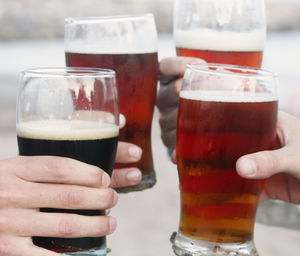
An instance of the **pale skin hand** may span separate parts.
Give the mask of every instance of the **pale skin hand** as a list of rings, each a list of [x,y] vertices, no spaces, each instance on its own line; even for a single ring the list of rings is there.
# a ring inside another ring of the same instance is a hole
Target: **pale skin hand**
[[[271,199],[278,199],[293,203],[300,204],[300,120],[293,116],[283,112],[280,112],[278,116],[277,135],[279,141],[280,147],[279,149],[271,151],[264,151],[244,156],[239,159],[236,164],[236,169],[240,176],[251,179],[266,178],[266,182],[261,197],[262,200]]]
[[[132,168],[128,168],[114,169],[112,175],[111,184],[109,185],[113,188],[132,186],[140,183],[142,176],[141,171],[133,166]],[[118,146],[116,158],[116,163],[131,163],[139,161],[142,155],[142,149],[136,145],[130,143],[118,141]],[[124,127],[126,121],[124,116],[120,114],[120,128]]]
[[[271,151],[265,151],[256,153],[241,157],[236,164],[237,171],[240,176],[251,179],[266,178],[266,182],[261,196],[261,200],[272,199],[278,199],[294,203],[300,204],[300,120],[286,113],[280,112],[278,118],[277,133],[280,149]],[[161,84],[159,93],[157,99],[157,105],[161,113],[160,122],[162,139],[165,145],[170,149],[174,149],[175,145],[177,110],[177,106],[180,88],[186,64],[201,61],[199,59],[179,57],[165,58],[160,63],[160,77]],[[172,156],[172,161],[176,164],[176,153],[174,150]]]
[[[4,160],[0,160],[0,256],[58,256],[58,254],[33,245],[31,237],[36,236],[63,237],[69,238],[80,237],[96,237],[110,234],[116,229],[116,220],[110,216],[83,216],[75,214],[57,213],[48,213],[40,212],[38,208],[87,209],[109,209],[115,205],[118,197],[116,192],[112,189],[108,187],[110,183],[110,178],[106,173],[97,167],[74,160],[66,158],[50,156],[36,156],[32,157],[16,157]]]

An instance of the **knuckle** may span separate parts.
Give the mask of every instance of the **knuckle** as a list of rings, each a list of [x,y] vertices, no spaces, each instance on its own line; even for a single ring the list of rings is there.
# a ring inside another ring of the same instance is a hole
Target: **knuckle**
[[[264,176],[270,176],[275,172],[278,167],[279,163],[277,158],[275,156],[272,151],[265,151],[264,154],[261,154],[257,155],[257,166],[258,172]]]
[[[115,194],[114,190],[110,188],[106,189],[105,188],[104,194],[102,198],[102,207],[105,208],[109,208],[113,206]]]
[[[58,226],[58,230],[59,236],[64,237],[73,237],[76,233],[78,229],[78,225],[76,224],[75,217],[69,214],[69,216],[63,216],[59,221]]]
[[[59,194],[60,200],[60,201],[64,207],[68,208],[72,208],[81,204],[84,200],[84,191],[82,190],[77,189],[73,188],[69,188],[64,190]]]
[[[102,186],[102,182],[103,172],[102,170],[96,167],[95,167],[90,176],[91,178],[92,183],[97,187],[101,187]]]

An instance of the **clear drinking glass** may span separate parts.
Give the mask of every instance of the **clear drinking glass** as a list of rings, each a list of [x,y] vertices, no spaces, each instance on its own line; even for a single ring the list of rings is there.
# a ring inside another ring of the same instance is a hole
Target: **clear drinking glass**
[[[190,64],[186,69],[180,94],[177,126],[176,149],[181,199],[181,213],[178,233],[172,238],[174,252],[178,255],[193,256],[197,255],[213,256],[226,255],[230,256],[237,255],[249,256],[258,255],[253,240],[253,233],[258,200],[264,181],[241,178],[236,172],[235,167],[237,159],[243,155],[263,150],[271,150],[275,148],[276,134],[277,110],[278,103],[276,91],[277,78],[273,73],[261,70],[228,65],[208,64]]]
[[[102,17],[72,18],[67,18],[65,25],[65,43],[66,65],[74,67],[99,67],[112,69],[116,71],[116,75],[119,94],[120,108],[120,112],[126,116],[126,126],[120,130],[120,140],[136,144],[142,148],[143,152],[141,160],[134,164],[117,164],[116,168],[137,167],[142,171],[142,179],[141,183],[135,186],[116,189],[120,192],[138,191],[152,187],[156,181],[155,173],[153,164],[151,144],[151,127],[156,94],[158,74],[157,44],[157,34],[153,14],[145,14],[141,15],[129,15]]]
[[[177,54],[180,56],[188,56],[202,58],[207,62],[239,65],[259,68],[261,65],[265,39],[266,29],[265,4],[263,0],[228,0],[224,1],[216,0],[176,0],[174,7],[174,24],[173,31]]]
[[[101,69],[71,68],[36,68],[21,72],[17,104],[17,136],[20,155],[28,156],[37,155],[50,155],[67,157],[100,167],[111,176],[117,148],[119,129],[119,115],[118,98],[115,80],[115,72],[111,70]],[[33,242],[37,245],[59,253],[70,255],[106,255],[106,237],[68,238],[34,237]],[[93,216],[98,215],[105,215],[105,210],[70,210],[42,208],[41,212],[55,213],[60,212]]]

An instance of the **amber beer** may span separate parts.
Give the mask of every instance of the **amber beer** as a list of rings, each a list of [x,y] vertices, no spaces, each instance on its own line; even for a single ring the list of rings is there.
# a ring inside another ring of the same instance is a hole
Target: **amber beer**
[[[41,155],[50,155],[68,157],[93,165],[100,167],[111,176],[113,168],[117,146],[118,138],[118,126],[111,124],[102,123],[99,127],[99,123],[94,121],[85,121],[73,120],[71,121],[59,120],[53,121],[30,121],[17,124],[18,145],[20,155],[28,156]],[[72,252],[87,251],[95,249],[101,249],[106,250],[106,239],[104,235],[103,237],[69,238],[39,237],[34,237],[33,241],[35,245],[57,252],[65,253]],[[100,215],[105,215],[105,210],[70,210],[42,208],[41,212],[64,213],[72,213],[91,216]]]
[[[117,53],[113,54],[67,51],[66,54],[66,64],[70,67],[96,67],[107,68],[115,70],[119,94],[120,112],[126,116],[126,126],[120,130],[119,140],[133,143],[141,147],[143,151],[142,157],[140,161],[134,164],[117,164],[116,168],[137,166],[142,171],[143,177],[154,172],[151,144],[151,126],[153,114],[157,86],[158,68],[157,52],[135,53]]]
[[[264,31],[256,31],[247,33],[211,31],[206,29],[193,31],[176,31],[175,35],[176,51],[178,56],[197,57],[205,60],[206,62],[211,63],[230,64],[258,68],[261,66],[263,54],[264,42],[265,34],[264,36]]]
[[[275,143],[275,132],[277,109],[277,100],[272,96],[262,92],[253,94],[245,92],[238,93],[229,91],[220,93],[215,91],[181,91],[180,95],[177,132],[177,156],[181,195],[181,202],[180,233],[191,238],[203,241],[225,243],[242,243],[252,239],[258,196],[262,188],[263,181],[240,178],[235,169],[236,160],[243,155],[257,151],[274,149]]]

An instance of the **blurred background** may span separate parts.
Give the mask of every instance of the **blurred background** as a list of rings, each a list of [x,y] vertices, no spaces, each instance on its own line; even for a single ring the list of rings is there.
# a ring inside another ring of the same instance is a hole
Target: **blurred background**
[[[63,43],[64,25],[64,18],[72,16],[95,16],[150,12],[154,13],[159,35],[159,59],[175,55],[175,48],[172,36],[172,22],[173,0],[53,0],[49,1],[31,0],[0,0],[0,151],[0,158],[17,155],[17,149],[15,131],[15,100],[18,84],[18,78],[20,71],[31,67],[54,66],[64,66],[64,47]],[[172,232],[177,230],[179,219],[179,194],[176,167],[169,161],[164,147],[160,139],[160,133],[158,125],[158,114],[156,109],[153,124],[153,146],[155,166],[158,178],[158,184],[152,189],[147,191],[121,195],[117,207],[113,209],[111,214],[117,217],[119,225],[117,231],[109,237],[108,244],[112,251],[109,255],[116,256],[123,255],[127,256],[173,255],[169,238]],[[268,32],[264,56],[263,68],[279,73],[279,89],[280,108],[296,115],[300,116],[299,98],[300,94],[300,0],[266,0]],[[290,229],[277,226],[261,224],[256,224],[255,240],[261,256],[299,255],[300,219],[300,217],[289,224]],[[282,205],[279,212],[277,203],[269,202],[271,211],[277,212],[281,216],[286,214],[286,223],[291,219],[288,209],[296,209],[294,205],[286,204]]]

